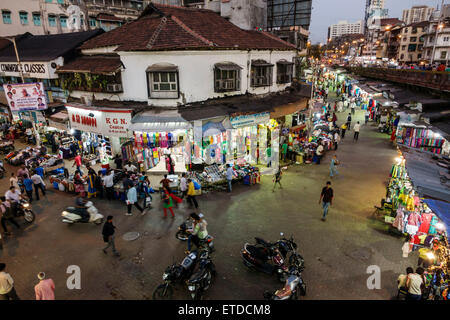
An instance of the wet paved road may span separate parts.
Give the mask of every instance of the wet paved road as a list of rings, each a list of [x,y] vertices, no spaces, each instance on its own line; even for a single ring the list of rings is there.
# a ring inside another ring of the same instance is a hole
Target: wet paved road
[[[218,274],[214,284],[207,294],[205,299],[261,299],[265,289],[272,290],[281,286],[274,277],[249,271],[242,263],[239,254],[243,244],[257,236],[273,241],[277,239],[280,232],[294,236],[306,261],[305,279],[308,293],[305,299],[389,299],[396,294],[396,280],[399,273],[416,260],[412,257],[405,259],[401,256],[402,241],[389,233],[386,226],[370,219],[374,207],[385,194],[385,186],[396,151],[389,143],[387,135],[376,132],[374,124],[362,127],[358,143],[351,142],[352,132],[348,132],[346,138],[339,146],[337,154],[342,163],[339,176],[331,182],[336,197],[326,222],[321,222],[321,208],[318,203],[320,192],[328,178],[332,152],[327,153],[321,165],[291,166],[283,176],[283,189],[272,193],[272,177],[264,176],[260,185],[249,187],[240,185],[235,187],[232,194],[222,193],[208,193],[199,198],[200,208],[209,223],[208,230],[215,237],[216,251],[213,255]],[[0,261],[5,262],[16,283],[16,289],[21,299],[33,299],[37,272],[42,271],[55,280],[57,299],[150,299],[154,288],[161,283],[163,270],[173,262],[182,260],[187,245],[174,238],[178,225],[192,212],[184,203],[176,210],[176,219],[163,218],[160,200],[155,195],[154,208],[142,218],[134,209],[135,215],[125,217],[126,205],[118,201],[93,200],[103,215],[113,214],[117,228],[116,245],[122,255],[119,259],[102,253],[101,226],[82,224],[69,227],[61,222],[60,213],[66,207],[73,204],[75,197],[52,189],[44,199],[32,204],[37,214],[36,223],[19,232],[13,229],[14,236],[6,241],[4,248],[0,253]],[[366,268],[370,265],[378,265],[382,272],[381,290],[368,290],[366,286]],[[66,285],[68,265],[78,265],[81,269],[81,290],[67,290]],[[122,241],[121,236],[128,231],[139,231],[143,236],[132,242]],[[186,288],[180,287],[173,298],[181,299],[188,298]],[[6,190],[8,182],[5,177],[0,183],[0,193]],[[344,120],[346,114],[338,114],[339,123]],[[356,116],[362,121],[363,116],[360,110]],[[7,166],[8,171],[17,169]]]

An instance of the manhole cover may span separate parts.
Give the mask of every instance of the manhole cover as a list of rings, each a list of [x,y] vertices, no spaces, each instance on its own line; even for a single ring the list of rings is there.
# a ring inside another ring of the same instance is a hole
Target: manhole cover
[[[138,232],[127,232],[129,233],[125,233],[122,238],[126,241],[132,241],[137,239],[140,235],[140,233]]]

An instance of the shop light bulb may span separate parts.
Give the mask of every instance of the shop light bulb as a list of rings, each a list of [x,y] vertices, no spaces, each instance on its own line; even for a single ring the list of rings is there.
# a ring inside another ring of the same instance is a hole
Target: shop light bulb
[[[443,223],[438,223],[435,225],[436,229],[443,230],[444,230],[445,227]]]
[[[71,129],[70,132],[72,135],[75,133],[75,129]]]
[[[435,255],[431,252],[427,252],[426,255],[428,259],[433,260],[435,259]]]

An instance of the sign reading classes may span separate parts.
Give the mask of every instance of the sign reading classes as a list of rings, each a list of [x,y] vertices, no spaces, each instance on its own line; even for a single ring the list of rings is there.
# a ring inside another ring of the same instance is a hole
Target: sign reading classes
[[[233,128],[252,126],[262,123],[267,123],[270,119],[270,112],[265,112],[261,113],[255,114],[236,116],[238,117],[230,117],[230,121]]]
[[[68,113],[71,128],[86,132],[88,132],[110,136],[127,137],[129,125],[131,124],[131,114],[132,110],[119,109],[117,110],[100,110],[88,109],[66,106]]]
[[[3,85],[6,98],[11,111],[43,110],[47,109],[47,103],[45,95],[44,87],[42,82],[38,82],[36,83],[8,84]]]

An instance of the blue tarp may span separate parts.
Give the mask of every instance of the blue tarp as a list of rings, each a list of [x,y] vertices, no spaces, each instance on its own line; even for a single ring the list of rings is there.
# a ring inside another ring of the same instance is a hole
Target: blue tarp
[[[430,208],[439,218],[444,224],[446,227],[447,232],[447,236],[450,242],[450,203],[442,201],[430,199],[425,199],[424,201]]]

